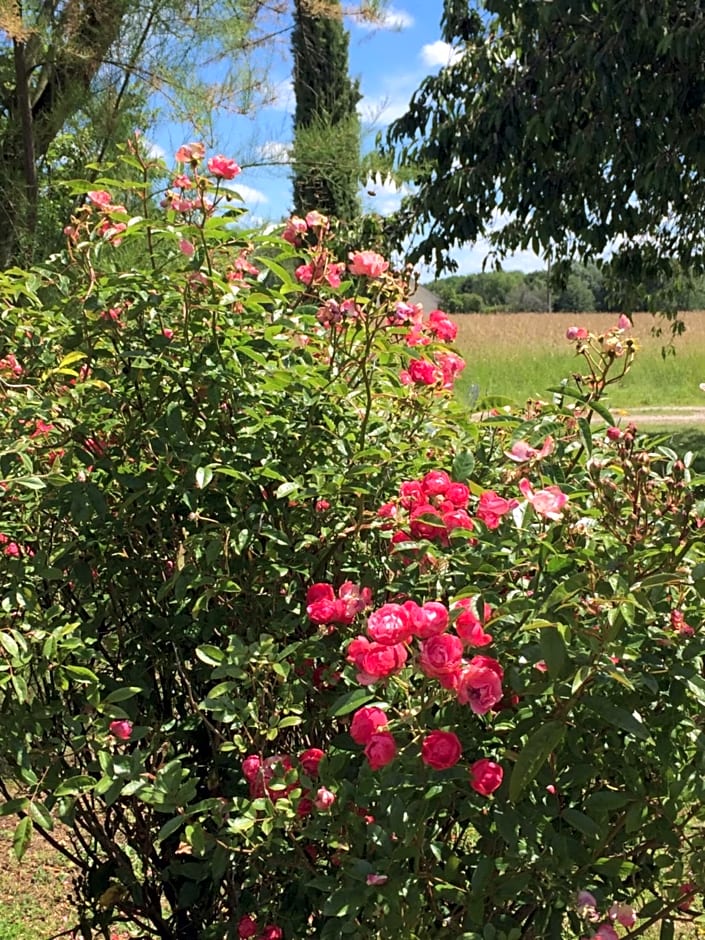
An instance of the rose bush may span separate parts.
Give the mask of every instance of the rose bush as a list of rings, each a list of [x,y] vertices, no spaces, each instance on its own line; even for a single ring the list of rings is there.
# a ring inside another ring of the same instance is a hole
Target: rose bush
[[[67,230],[68,251],[43,267],[1,274],[0,657],[2,813],[19,815],[14,845],[20,857],[35,830],[51,840],[57,819],[69,828],[58,846],[74,864],[78,930],[87,938],[116,925],[141,937],[183,938],[528,938],[637,935],[653,921],[667,938],[677,919],[698,919],[703,878],[703,604],[705,569],[700,531],[704,515],[686,459],[618,424],[605,407],[604,390],[631,365],[635,347],[623,322],[600,338],[573,328],[579,366],[552,401],[472,419],[453,399],[451,385],[463,362],[446,344],[456,336],[452,320],[408,303],[408,285],[369,244],[338,251],[346,236],[314,210],[276,232],[249,233],[225,183],[240,171],[234,160],[191,143],[179,149],[175,177],[132,146],[124,156],[135,176],[118,195],[114,178],[97,181]]]

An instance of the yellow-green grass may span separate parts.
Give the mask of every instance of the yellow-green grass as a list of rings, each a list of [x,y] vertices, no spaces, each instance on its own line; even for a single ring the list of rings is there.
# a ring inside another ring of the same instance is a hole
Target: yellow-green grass
[[[596,333],[602,333],[616,325],[617,316],[613,314],[563,314],[518,313],[514,314],[461,314],[454,317],[459,327],[457,347],[468,363],[458,386],[461,401],[473,397],[501,396],[521,404],[528,398],[550,399],[549,389],[574,372],[585,372],[582,358],[576,356],[574,345],[565,339],[566,328],[574,325],[583,326]],[[670,339],[669,324],[663,323],[663,333],[660,337],[653,335],[652,328],[662,322],[648,314],[636,314],[634,328],[630,333],[640,349],[630,372],[621,383],[610,391],[608,402],[611,408],[634,410],[672,406],[700,406],[705,410],[705,394],[698,386],[705,381],[705,312],[682,314],[686,327],[685,333],[673,341],[674,354],[662,355]]]

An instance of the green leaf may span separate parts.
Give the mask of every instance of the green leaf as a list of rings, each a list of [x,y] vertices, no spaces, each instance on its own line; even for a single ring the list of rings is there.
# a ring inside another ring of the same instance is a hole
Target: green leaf
[[[329,717],[340,717],[348,714],[371,701],[374,696],[367,690],[363,688],[356,688],[340,696],[330,707],[328,712]]]
[[[32,821],[44,829],[51,830],[55,827],[52,817],[43,803],[37,802],[29,802],[27,808],[27,812]]]
[[[31,818],[27,816],[20,821],[15,829],[13,840],[13,852],[17,860],[21,861],[31,841],[33,830],[33,826]]]
[[[469,451],[465,450],[457,453],[453,461],[451,472],[451,476],[454,481],[466,483],[471,475],[475,465],[475,456]]]
[[[598,837],[601,833],[601,828],[597,823],[584,813],[572,808],[565,808],[561,815],[564,820],[580,832],[589,837]]]
[[[539,635],[539,645],[541,654],[547,665],[551,678],[558,678],[564,674],[567,663],[567,653],[564,639],[560,631],[554,626],[542,628]]]
[[[97,781],[93,777],[85,775],[76,775],[65,780],[58,786],[54,792],[55,797],[68,796],[73,796],[89,790],[95,786]]]
[[[562,741],[567,730],[563,723],[555,720],[546,723],[530,736],[519,755],[513,769],[509,786],[509,797],[512,802],[516,802],[529,784],[533,781],[550,754]]]
[[[275,491],[275,497],[279,499],[286,497],[295,492],[298,488],[298,484],[292,481],[288,481],[281,484]]]
[[[213,666],[217,666],[221,664],[225,655],[221,649],[211,644],[204,644],[196,648],[196,654],[197,658],[207,665]]]
[[[109,704],[113,704],[125,701],[133,697],[143,691],[141,687],[124,687],[115,690],[105,697],[103,701]]]
[[[588,697],[583,699],[583,703],[586,707],[600,716],[606,722],[621,730],[626,731],[641,740],[653,743],[653,739],[647,727],[636,713],[631,713],[624,708],[615,705],[605,698]]]
[[[209,466],[197,468],[195,475],[197,489],[204,489],[213,478],[213,469]]]

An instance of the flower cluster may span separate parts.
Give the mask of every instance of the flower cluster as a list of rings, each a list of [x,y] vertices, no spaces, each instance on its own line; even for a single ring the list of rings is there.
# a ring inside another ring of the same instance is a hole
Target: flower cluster
[[[350,727],[350,735],[357,744],[364,746],[364,753],[371,770],[376,771],[391,763],[397,755],[398,746],[393,734],[388,729],[388,717],[386,712],[378,706],[363,706],[354,713]],[[421,743],[421,760],[427,766],[439,772],[456,766],[462,756],[462,743],[453,731],[433,730],[423,737]],[[479,794],[488,796],[501,786],[504,771],[499,764],[487,758],[480,758],[469,767],[469,785]]]
[[[630,930],[636,924],[637,916],[632,905],[622,902],[615,902],[608,909],[605,920],[598,926],[592,937],[601,940],[619,940],[619,935],[615,929],[615,923]],[[585,920],[594,923],[600,920],[604,916],[599,913],[597,900],[591,892],[583,890],[578,892],[575,904],[578,915]]]
[[[400,671],[407,662],[412,639],[418,641],[415,660],[423,676],[437,680],[442,687],[455,693],[460,704],[468,704],[473,712],[482,715],[493,709],[502,697],[503,669],[495,659],[479,654],[468,660],[464,657],[465,646],[484,646],[492,641],[492,635],[485,633],[483,624],[493,614],[486,604],[480,617],[471,598],[463,598],[449,609],[441,602],[431,601],[420,605],[411,599],[401,603],[387,603],[370,614],[367,621],[367,636],[359,635],[349,643],[346,653],[347,661],[357,669],[357,681],[364,685],[371,685]],[[452,614],[457,633],[450,632]]]
[[[237,934],[238,940],[282,940],[284,935],[282,929],[278,925],[268,924],[260,930],[256,918],[252,915],[244,915],[239,921],[237,929]]]
[[[309,778],[318,777],[320,761],[326,756],[320,748],[311,747],[300,753],[296,761],[288,755],[274,755],[263,759],[259,755],[253,754],[249,755],[243,760],[242,769],[249,786],[250,797],[255,800],[266,796],[274,803],[281,799],[286,798],[294,791],[301,791],[297,806],[297,814],[301,817],[309,816],[314,807],[321,812],[327,812],[337,800],[335,794],[324,786],[319,787],[315,794],[300,781],[300,770]]]
[[[311,585],[307,591],[306,602],[306,610],[309,618],[313,623],[321,625],[348,625],[352,623],[356,616],[370,606],[372,601],[372,594],[370,588],[362,588],[350,581],[346,581],[338,588],[337,593],[331,584],[321,582]]]
[[[406,526],[408,530],[402,528],[393,535],[392,542],[396,543],[423,539],[445,545],[449,545],[450,535],[458,530],[473,531],[474,525],[467,511],[470,495],[468,487],[462,483],[453,481],[445,471],[437,469],[430,471],[419,480],[404,481],[400,485],[398,499],[383,505],[378,511],[379,517],[393,519],[398,526]]]

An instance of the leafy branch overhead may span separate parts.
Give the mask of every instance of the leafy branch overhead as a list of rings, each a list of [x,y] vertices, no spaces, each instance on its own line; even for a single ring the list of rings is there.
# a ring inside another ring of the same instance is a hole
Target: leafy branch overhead
[[[705,85],[701,65],[705,48],[705,9],[686,0],[654,0],[646,6],[634,0],[605,0],[585,6],[568,0],[484,0],[445,0],[443,38],[454,48],[450,65],[425,80],[415,94],[407,113],[393,124],[386,139],[398,162],[413,169],[416,191],[405,200],[397,219],[399,235],[412,233],[418,238],[412,258],[447,266],[452,247],[487,235],[497,259],[512,251],[529,248],[553,260],[592,259],[614,249],[620,271],[635,280],[675,259],[687,270],[702,270],[704,257],[705,153],[701,144],[705,130]]]

